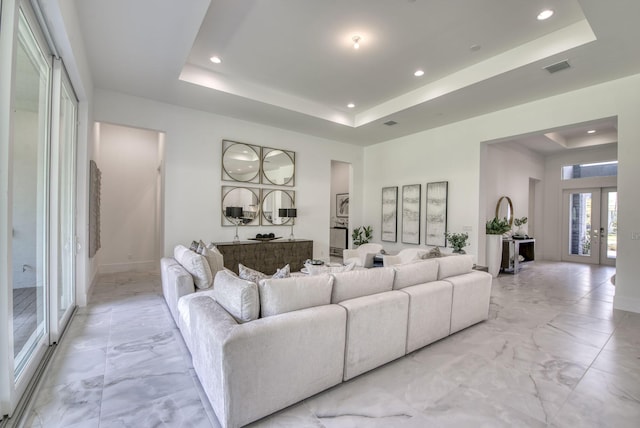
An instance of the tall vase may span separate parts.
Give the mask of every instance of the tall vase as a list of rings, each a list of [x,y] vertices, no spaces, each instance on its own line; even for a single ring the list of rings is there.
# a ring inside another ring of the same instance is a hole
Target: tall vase
[[[497,277],[500,270],[502,255],[502,235],[488,234],[486,236],[486,256],[488,271],[493,277]]]

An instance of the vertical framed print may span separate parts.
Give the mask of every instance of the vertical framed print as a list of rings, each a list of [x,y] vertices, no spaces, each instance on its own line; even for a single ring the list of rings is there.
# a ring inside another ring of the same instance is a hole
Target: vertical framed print
[[[447,229],[447,214],[448,192],[448,181],[427,183],[426,200],[426,232],[425,241],[427,245],[446,247],[445,233]]]
[[[402,242],[409,244],[420,244],[420,225],[421,189],[421,184],[415,184],[413,185],[406,185],[402,187]]]
[[[349,217],[349,193],[344,193],[342,194],[336,194],[336,216],[342,218]]]
[[[386,187],[382,188],[382,209],[381,232],[381,240],[388,242],[397,242],[397,210],[398,186],[393,187]]]

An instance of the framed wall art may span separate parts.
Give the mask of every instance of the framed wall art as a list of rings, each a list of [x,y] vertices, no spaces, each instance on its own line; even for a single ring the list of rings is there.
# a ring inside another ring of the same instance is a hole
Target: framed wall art
[[[413,185],[406,185],[402,187],[402,242],[410,244],[420,244],[420,225],[421,189],[421,184],[415,184]]]
[[[426,237],[425,241],[427,245],[446,247],[445,233],[447,229],[447,214],[448,192],[448,181],[427,183],[426,200]]]
[[[397,242],[397,210],[398,186],[393,187],[388,187],[382,188],[382,203],[381,240],[388,242]]]
[[[349,217],[349,193],[344,193],[342,194],[336,194],[336,217]]]

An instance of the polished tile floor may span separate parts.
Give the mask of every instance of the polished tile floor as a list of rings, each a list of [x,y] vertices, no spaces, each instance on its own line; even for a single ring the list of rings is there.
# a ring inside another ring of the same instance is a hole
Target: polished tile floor
[[[257,427],[546,427],[640,427],[640,315],[611,309],[615,287],[611,284],[612,268],[564,263],[535,262],[516,275],[502,275],[493,282],[490,319],[253,424]],[[55,356],[28,415],[26,427],[219,427],[194,374],[189,355],[162,299],[158,275],[131,273],[101,276],[87,307],[80,308]]]

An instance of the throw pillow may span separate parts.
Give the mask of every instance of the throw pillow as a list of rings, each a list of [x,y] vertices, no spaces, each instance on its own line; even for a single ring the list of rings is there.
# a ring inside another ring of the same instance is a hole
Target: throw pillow
[[[441,252],[439,248],[440,247],[436,247],[425,253],[420,257],[423,259],[437,258],[442,256]]]
[[[174,248],[174,257],[178,263],[184,267],[193,277],[195,286],[200,289],[207,288],[211,286],[213,282],[213,276],[209,265],[205,257],[192,251],[184,246],[179,245]]]
[[[199,255],[200,254],[204,255],[204,250],[206,247],[203,241],[201,239],[198,243],[196,251]]]
[[[212,248],[204,247],[201,254],[205,257],[209,265],[214,278],[217,272],[224,269],[224,257],[214,245]]]
[[[239,277],[244,280],[252,282],[258,284],[260,280],[268,278],[268,276],[261,272],[247,267],[239,263],[238,265],[239,271]]]
[[[287,278],[290,277],[290,265],[288,264],[283,267],[279,269],[273,274],[272,278],[275,279]]]
[[[193,240],[189,248],[192,251],[196,251],[198,247],[198,242],[194,240]]]

